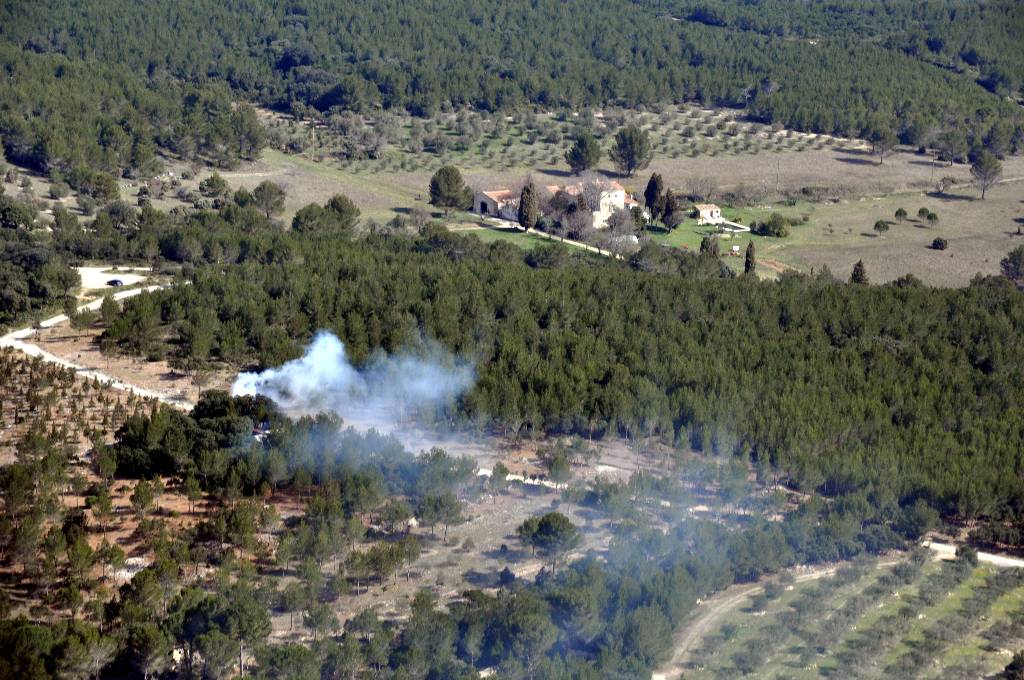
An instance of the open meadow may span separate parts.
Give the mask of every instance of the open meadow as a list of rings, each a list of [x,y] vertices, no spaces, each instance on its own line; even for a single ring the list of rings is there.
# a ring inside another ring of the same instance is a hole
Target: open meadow
[[[999,274],[999,260],[1024,240],[1019,232],[1024,226],[1024,181],[1007,181],[992,188],[983,202],[972,187],[960,187],[943,194],[919,191],[819,202],[795,201],[742,208],[723,208],[724,217],[746,224],[767,219],[774,211],[796,222],[787,237],[779,238],[748,234],[722,235],[722,252],[728,252],[737,244],[741,256],[749,240],[755,242],[760,275],[771,277],[788,268],[806,272],[827,267],[838,277],[847,278],[855,262],[862,259],[872,282],[882,283],[911,273],[929,285],[966,286],[976,274]],[[698,226],[695,220],[687,220],[669,234],[659,231],[652,235],[653,240],[676,247],[698,249],[702,237],[718,233],[714,226]],[[938,217],[937,221],[929,221],[917,215],[923,207]],[[725,258],[733,268],[742,269],[743,257]],[[936,237],[948,241],[945,251],[932,248]],[[874,231],[876,221],[886,221],[889,229],[881,233]],[[909,214],[902,221],[894,216],[900,207]]]

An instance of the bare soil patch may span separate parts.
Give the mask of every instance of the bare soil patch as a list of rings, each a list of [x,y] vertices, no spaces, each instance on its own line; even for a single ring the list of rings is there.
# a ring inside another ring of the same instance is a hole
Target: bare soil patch
[[[166,360],[149,361],[126,355],[105,355],[100,352],[99,338],[103,329],[97,326],[81,331],[76,331],[64,324],[40,330],[32,338],[32,342],[51,353],[69,360],[83,367],[96,370],[129,384],[186,402],[194,402],[197,398],[198,390],[193,377],[172,368]],[[203,385],[203,389],[227,389],[233,376],[225,371],[217,371],[210,374],[209,381]]]

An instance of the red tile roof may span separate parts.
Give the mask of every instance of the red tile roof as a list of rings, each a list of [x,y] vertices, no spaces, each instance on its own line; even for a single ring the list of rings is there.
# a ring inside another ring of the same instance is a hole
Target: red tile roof
[[[505,203],[517,199],[515,192],[507,189],[502,189],[500,190],[486,191],[480,192],[498,203]]]

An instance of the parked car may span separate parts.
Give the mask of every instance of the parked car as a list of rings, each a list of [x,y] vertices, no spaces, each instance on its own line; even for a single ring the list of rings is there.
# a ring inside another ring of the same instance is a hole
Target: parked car
[[[112,287],[120,287],[124,285],[123,280],[119,279],[111,279],[106,282],[106,285]]]

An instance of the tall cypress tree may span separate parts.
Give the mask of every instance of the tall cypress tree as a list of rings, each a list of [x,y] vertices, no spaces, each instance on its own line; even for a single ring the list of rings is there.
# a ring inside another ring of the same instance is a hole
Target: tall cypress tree
[[[745,274],[754,274],[756,268],[755,247],[753,241],[749,241],[745,252],[744,271]]]
[[[672,191],[669,188],[658,203],[658,209],[661,214],[663,222],[668,230],[674,229],[683,220],[684,214],[679,205],[678,200]]]
[[[645,204],[650,214],[650,220],[653,222],[661,217],[663,206],[661,200],[664,184],[661,175],[657,173],[653,173],[650,178],[646,188],[644,192]]]
[[[538,204],[534,187],[532,183],[524,185],[520,198],[517,215],[518,222],[524,230],[529,230],[536,226],[539,216]]]

